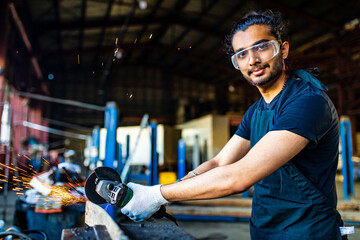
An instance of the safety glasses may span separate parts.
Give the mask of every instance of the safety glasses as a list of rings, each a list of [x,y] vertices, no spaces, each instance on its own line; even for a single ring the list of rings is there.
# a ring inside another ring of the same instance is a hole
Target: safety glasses
[[[251,58],[253,58],[258,62],[265,62],[275,57],[279,52],[279,43],[275,40],[271,40],[269,41],[263,42],[242,50],[238,52],[231,56],[231,60],[233,65],[235,69],[240,70],[249,68],[249,62]]]

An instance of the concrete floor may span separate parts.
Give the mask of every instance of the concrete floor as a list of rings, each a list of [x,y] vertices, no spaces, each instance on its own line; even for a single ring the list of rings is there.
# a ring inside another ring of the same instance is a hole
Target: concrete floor
[[[246,222],[214,222],[192,221],[178,221],[178,226],[183,230],[199,240],[250,240],[249,228],[249,224]],[[174,225],[174,223],[169,220],[165,219],[157,220],[150,222],[146,222],[145,225]],[[139,225],[139,223],[135,223],[126,220],[121,222],[121,224],[130,224]]]
[[[179,222],[179,227],[190,234],[196,238],[200,240],[239,240],[237,239],[246,240],[250,240],[249,228],[249,224],[246,222],[227,222],[229,223],[221,222]]]
[[[179,225],[182,229],[190,234],[196,238],[200,240],[250,240],[249,224],[244,222],[226,223],[216,222],[180,222]],[[360,226],[357,226],[355,230],[355,234],[349,235],[348,240],[360,240]]]
[[[179,227],[194,237],[198,240],[250,240],[249,226],[249,222],[212,222],[190,221],[178,221]],[[360,240],[360,226],[356,226],[355,234],[349,235],[348,240]],[[148,224],[165,225],[174,224],[168,220],[157,220],[151,223],[145,223]],[[126,221],[126,224],[130,223]],[[131,223],[133,224],[139,224],[137,223]]]

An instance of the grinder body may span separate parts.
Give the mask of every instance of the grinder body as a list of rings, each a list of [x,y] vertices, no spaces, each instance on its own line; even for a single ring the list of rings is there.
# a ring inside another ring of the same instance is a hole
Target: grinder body
[[[133,196],[133,191],[124,184],[120,182],[116,181],[102,180],[97,179],[96,181],[95,179],[96,187],[96,193],[97,193],[108,203],[112,205],[114,205],[121,208],[125,206],[131,199]]]

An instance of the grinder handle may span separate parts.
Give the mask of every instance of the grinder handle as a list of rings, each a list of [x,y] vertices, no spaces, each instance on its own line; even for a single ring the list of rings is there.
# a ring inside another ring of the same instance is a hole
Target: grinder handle
[[[155,219],[159,219],[163,218],[166,214],[166,209],[164,205],[162,205],[158,211],[151,216],[155,218]]]
[[[164,217],[165,217],[172,221],[178,226],[178,224],[176,218],[172,216],[166,212],[166,209],[164,205],[162,205],[160,209],[155,213],[151,216],[156,219],[160,219]]]
[[[126,185],[124,191],[125,191],[120,200],[118,204],[116,205],[121,208],[122,208],[132,199],[133,195],[133,191],[129,188]]]

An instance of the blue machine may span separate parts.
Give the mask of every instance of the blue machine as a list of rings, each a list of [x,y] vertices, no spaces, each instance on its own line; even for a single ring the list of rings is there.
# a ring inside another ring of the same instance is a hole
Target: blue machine
[[[158,184],[159,180],[158,179],[158,162],[157,143],[157,124],[153,123],[149,125],[151,130],[150,139],[151,152],[150,157],[150,162],[148,166],[148,174],[143,174],[129,173],[127,182],[128,181],[145,181],[150,186]]]
[[[149,124],[148,121],[148,114],[145,114],[141,122],[139,134],[135,140],[135,145],[130,154],[130,137],[128,134],[126,137],[126,152],[125,163],[123,164],[123,168],[121,174],[121,178],[124,183],[131,181],[145,182],[149,185],[155,185],[159,183],[158,176],[158,163],[157,140],[157,124],[153,123]],[[148,173],[135,173],[130,171],[130,167],[133,155],[136,152],[140,137],[143,131],[142,130],[146,129],[150,127],[151,134],[150,135],[150,156],[148,168]]]

